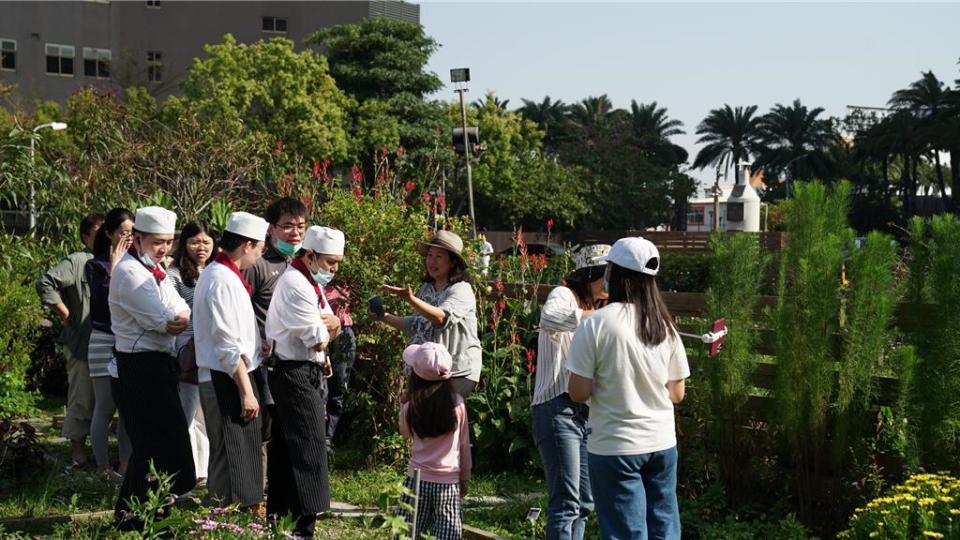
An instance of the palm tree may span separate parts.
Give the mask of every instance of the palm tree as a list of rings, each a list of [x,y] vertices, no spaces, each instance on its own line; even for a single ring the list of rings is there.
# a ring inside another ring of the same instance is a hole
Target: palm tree
[[[786,171],[790,180],[826,175],[830,167],[829,151],[831,144],[835,139],[835,133],[829,120],[818,117],[825,111],[820,107],[809,109],[797,99],[788,107],[777,103],[769,113],[759,119],[759,138],[760,146],[756,163],[771,173]]]
[[[748,160],[758,147],[759,117],[754,116],[758,106],[739,107],[733,108],[726,104],[723,108],[711,110],[706,117],[697,127],[696,134],[701,135],[697,142],[706,145],[698,152],[692,167],[701,169],[711,166],[724,169],[724,177],[728,175],[729,167],[741,161]]]
[[[635,100],[631,100],[631,125],[634,135],[639,138],[651,137],[661,139],[668,139],[673,136],[684,134],[685,132],[682,128],[683,124],[680,120],[668,118],[667,109],[658,106],[656,101],[646,104],[638,104]]]
[[[568,122],[566,117],[569,107],[560,100],[553,101],[550,96],[545,96],[543,100],[539,103],[525,99],[521,99],[524,105],[516,110],[525,118],[537,124],[539,128],[544,131],[544,143],[547,144],[549,140],[554,139],[559,128]]]
[[[507,108],[510,100],[502,100],[496,96],[493,92],[488,92],[484,98],[476,100],[471,104],[476,108],[481,109],[485,108],[489,105],[491,105],[502,113],[503,112],[507,112]]]
[[[613,112],[613,107],[612,103],[606,94],[599,96],[591,96],[584,99],[570,108],[569,116],[573,122],[581,128],[588,131],[594,128],[601,127]]]
[[[910,111],[918,118],[918,129],[928,148],[926,153],[933,153],[937,174],[938,185],[942,198],[946,199],[945,184],[940,156],[940,150],[944,149],[950,144],[943,136],[943,121],[951,99],[950,90],[935,75],[932,71],[922,72],[922,78],[914,82],[907,88],[896,91],[889,100],[888,104],[895,109]]]

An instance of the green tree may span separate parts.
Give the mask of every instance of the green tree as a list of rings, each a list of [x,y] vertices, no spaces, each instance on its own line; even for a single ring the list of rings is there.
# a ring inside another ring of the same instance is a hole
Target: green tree
[[[471,116],[475,115],[486,150],[480,155],[473,172],[478,225],[511,229],[518,225],[540,229],[547,218],[552,218],[567,225],[574,225],[587,209],[585,201],[586,187],[582,179],[583,171],[565,165],[543,154],[542,147],[543,132],[532,122],[523,118],[519,113],[502,110],[491,93],[483,102],[483,108],[471,108]],[[459,106],[451,103],[450,116],[459,116]]]
[[[195,59],[183,83],[183,96],[169,98],[166,109],[167,116],[186,118],[195,115],[200,122],[216,122],[227,130],[226,137],[254,137],[263,154],[284,149],[311,159],[347,160],[348,154],[348,112],[352,102],[338,87],[328,71],[327,59],[311,51],[295,52],[293,41],[277,38],[248,45],[239,43],[228,33],[220,44],[205,46],[206,59]]]
[[[702,169],[710,166],[724,169],[724,176],[728,175],[730,166],[734,166],[741,161],[748,161],[758,148],[760,118],[755,116],[757,105],[732,108],[729,104],[724,107],[710,111],[707,116],[697,127],[696,134],[701,135],[697,142],[705,145],[698,153],[693,163],[693,167]]]
[[[361,107],[371,101],[385,104],[373,106],[384,112],[383,118],[392,117],[397,127],[400,143],[415,157],[436,147],[438,130],[445,132],[450,128],[446,122],[445,105],[428,101],[426,97],[443,87],[437,74],[426,70],[430,57],[438,48],[437,42],[425,34],[422,26],[384,18],[368,18],[359,23],[335,26],[317,31],[307,39],[306,43],[318,46],[326,55],[330,64],[330,73],[342,90],[357,100]],[[354,147],[364,149],[356,156],[365,159],[369,158],[371,151],[380,148],[379,140],[361,140]]]
[[[782,172],[788,174],[791,181],[827,176],[831,165],[828,152],[835,137],[830,121],[819,117],[825,110],[820,107],[809,109],[797,99],[788,107],[778,103],[758,121],[759,135],[759,147],[755,166],[763,167],[770,175],[777,176]]]
[[[549,149],[555,148],[556,144],[569,135],[569,121],[567,117],[570,107],[561,100],[554,100],[549,96],[545,96],[541,103],[522,98],[523,106],[516,111],[526,119],[535,123],[544,133],[544,146]]]

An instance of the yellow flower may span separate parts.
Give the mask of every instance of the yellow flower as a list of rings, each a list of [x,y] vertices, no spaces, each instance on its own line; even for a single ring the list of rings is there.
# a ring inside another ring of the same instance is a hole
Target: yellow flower
[[[942,533],[931,531],[923,531],[923,536],[928,538],[941,539],[945,537]]]

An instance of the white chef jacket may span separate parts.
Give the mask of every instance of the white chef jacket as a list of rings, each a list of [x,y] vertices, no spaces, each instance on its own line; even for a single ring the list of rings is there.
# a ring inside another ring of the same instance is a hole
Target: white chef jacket
[[[320,315],[326,314],[333,315],[333,312],[321,289],[319,296],[306,276],[291,265],[279,279],[272,297],[265,324],[265,335],[274,342],[274,354],[281,360],[305,360],[325,365],[327,361],[325,352],[315,351],[311,348],[324,341],[329,341],[329,334]],[[323,307],[318,304],[322,295]]]
[[[175,336],[167,333],[166,326],[179,313],[190,313],[190,308],[175,290],[172,280],[168,276],[159,283],[150,271],[137,259],[127,252],[112,272],[109,288],[108,302],[111,314],[111,327],[116,339],[115,349],[127,353],[151,351],[164,352],[171,355],[175,354]]]
[[[194,290],[194,313],[193,317],[194,339],[199,382],[209,382],[211,378],[210,370],[216,370],[232,376],[241,360],[241,355],[245,355],[251,362],[246,371],[251,372],[261,365],[260,346],[260,337],[250,295],[237,275],[228,266],[214,261],[202,272]]]

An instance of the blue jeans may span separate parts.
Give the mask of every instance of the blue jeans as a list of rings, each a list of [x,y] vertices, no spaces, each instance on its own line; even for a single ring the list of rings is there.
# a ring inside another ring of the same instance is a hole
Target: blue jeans
[[[594,492],[596,496],[596,506],[602,539],[611,540],[680,540],[681,532],[679,510],[676,494],[677,448],[675,446],[665,450],[643,454],[620,456],[603,456],[589,453],[589,464]]]
[[[594,507],[587,464],[588,410],[586,405],[574,402],[566,394],[532,407],[534,438],[543,462],[549,493],[546,538],[550,540],[582,540],[587,517]]]

